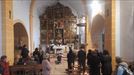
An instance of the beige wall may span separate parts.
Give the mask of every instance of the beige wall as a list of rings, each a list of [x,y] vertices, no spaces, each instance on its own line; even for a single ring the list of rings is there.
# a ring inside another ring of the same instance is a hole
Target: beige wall
[[[122,56],[124,60],[130,61],[134,61],[134,0],[130,0],[126,1],[120,1],[120,37],[121,35],[120,40],[120,48],[121,58]]]

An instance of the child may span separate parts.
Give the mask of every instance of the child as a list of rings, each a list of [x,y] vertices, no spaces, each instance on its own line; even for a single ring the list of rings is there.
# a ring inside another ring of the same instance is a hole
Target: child
[[[1,55],[1,59],[0,64],[3,69],[2,72],[3,70],[2,75],[9,75],[9,63],[7,61],[7,56],[3,55],[2,57]]]

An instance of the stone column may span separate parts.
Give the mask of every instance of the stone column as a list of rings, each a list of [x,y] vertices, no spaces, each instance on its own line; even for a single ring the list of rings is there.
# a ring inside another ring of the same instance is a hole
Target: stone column
[[[113,70],[115,67],[115,0],[111,0],[113,1],[109,0],[108,1],[106,0],[105,1],[106,5],[105,3],[105,15],[106,13],[105,18],[106,23],[105,26],[106,24],[105,29],[105,49],[107,49],[110,53],[111,57],[112,55],[112,60]]]
[[[112,59],[113,69],[115,69],[115,63],[116,65],[115,60],[115,49],[116,45],[115,47],[116,43],[115,40],[116,42],[115,35],[115,19],[116,13],[116,9],[114,8],[116,8],[115,4],[116,6],[116,1],[114,0],[112,0],[112,27],[111,25],[112,29],[111,27],[112,31],[112,38],[111,36],[112,44],[112,51],[111,49]]]
[[[34,50],[34,46],[33,37],[33,12],[35,0],[31,0],[30,9],[29,13],[30,11],[29,17],[30,29],[30,47],[29,50],[30,48],[30,53]]]
[[[86,49],[87,50],[92,48],[92,42],[91,37],[91,33],[89,29],[90,29],[89,26],[89,18],[90,17],[86,16],[86,20],[85,33],[85,37]]]
[[[13,32],[14,34],[13,29],[13,18],[12,13],[13,15],[12,6],[12,0],[2,0],[2,47],[3,53],[2,54],[7,56],[7,57],[9,61],[10,65],[12,65],[14,61],[14,36]]]

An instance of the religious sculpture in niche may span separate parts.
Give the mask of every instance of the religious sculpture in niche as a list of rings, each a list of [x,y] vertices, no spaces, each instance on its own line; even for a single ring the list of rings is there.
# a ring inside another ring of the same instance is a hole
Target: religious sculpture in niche
[[[66,43],[66,41],[73,42],[75,40],[76,34],[76,16],[74,16],[70,8],[65,6],[58,2],[57,4],[56,2],[56,4],[52,6],[48,6],[42,15],[40,15],[40,23],[41,33],[40,31],[41,37],[41,44],[49,44],[51,40],[54,40],[56,43],[56,40],[62,40],[62,43]]]

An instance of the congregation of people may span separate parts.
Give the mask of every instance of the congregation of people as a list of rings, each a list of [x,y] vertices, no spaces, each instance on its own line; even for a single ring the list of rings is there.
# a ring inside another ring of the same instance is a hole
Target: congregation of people
[[[51,66],[49,61],[49,57],[48,56],[50,55],[45,54],[45,52],[41,49],[35,48],[35,51],[31,54],[29,54],[29,51],[26,45],[24,45],[18,49],[20,49],[20,57],[19,57],[16,59],[15,60],[14,65],[32,65],[41,64],[42,66],[42,75],[50,75]],[[0,64],[0,75],[10,75],[9,63],[7,59],[7,56],[3,55],[2,57],[1,55]]]
[[[115,70],[113,72],[112,67],[112,58],[109,53],[108,50],[103,50],[103,52],[99,52],[98,50],[93,50],[89,49],[87,55],[84,47],[83,48],[82,46],[76,55],[70,47],[70,50],[68,54],[67,53],[68,64],[68,68],[69,70],[67,71],[71,72],[74,70],[72,70],[74,66],[74,61],[78,60],[78,67],[81,73],[82,71],[83,75],[84,75],[85,71],[89,72],[88,73],[88,75],[134,75],[134,64],[127,65],[129,64],[121,59],[123,58],[117,57],[116,56],[116,61],[117,65]]]
[[[112,67],[112,58],[109,53],[108,50],[103,50],[103,52],[99,52],[99,50],[93,50],[89,49],[87,54],[85,48],[86,47],[81,46],[78,52],[74,52],[74,51],[72,47],[69,47],[69,52],[67,54],[67,61],[68,67],[67,71],[70,73],[72,73],[75,66],[75,62],[78,62],[78,67],[77,67],[79,71],[78,72],[83,74],[84,75],[86,71],[87,73],[88,71],[88,75],[133,75],[134,71],[134,64],[129,65],[119,57],[116,58],[116,61],[117,65],[115,70],[113,72]],[[20,55],[21,57],[13,64],[16,65],[24,65],[37,64],[41,64],[42,66],[42,75],[51,75],[52,65],[50,62],[51,60],[50,56],[50,52],[47,47],[45,52],[40,48],[35,48],[35,51],[31,54],[29,56],[29,51],[26,46],[25,44],[24,46],[20,48],[21,52]],[[2,57],[1,55],[0,66],[0,75],[10,75],[9,66],[9,62],[7,60],[7,56],[3,55]],[[57,55],[57,61],[60,61],[60,63],[54,62],[57,64],[62,64],[61,59],[62,61],[62,55]]]

